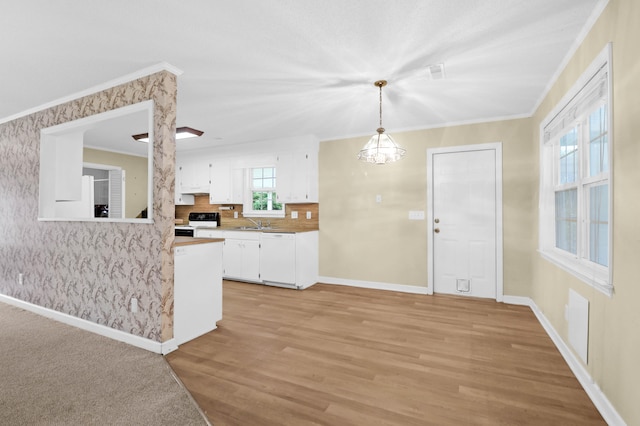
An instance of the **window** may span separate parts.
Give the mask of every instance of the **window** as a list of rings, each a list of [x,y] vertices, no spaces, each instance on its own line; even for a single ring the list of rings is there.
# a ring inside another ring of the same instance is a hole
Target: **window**
[[[248,169],[249,177],[248,193],[250,198],[246,200],[243,214],[244,216],[265,217],[284,217],[284,204],[277,202],[276,193],[276,167],[259,167]]]
[[[606,48],[566,97],[567,101],[561,102],[541,125],[540,233],[540,252],[544,257],[607,294],[612,294],[610,270],[611,240],[610,152],[611,148],[609,82],[610,49]]]

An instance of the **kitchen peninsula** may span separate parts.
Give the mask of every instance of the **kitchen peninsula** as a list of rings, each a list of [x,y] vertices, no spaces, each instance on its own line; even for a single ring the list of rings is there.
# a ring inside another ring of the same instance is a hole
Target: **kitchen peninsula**
[[[174,247],[174,338],[177,346],[215,329],[217,321],[222,320],[222,254],[224,238],[203,238],[175,237]]]

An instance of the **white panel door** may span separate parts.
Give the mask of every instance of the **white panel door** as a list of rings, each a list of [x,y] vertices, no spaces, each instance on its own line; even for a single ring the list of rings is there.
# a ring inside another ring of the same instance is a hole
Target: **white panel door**
[[[432,155],[433,200],[433,276],[434,292],[496,299],[497,294],[496,231],[496,151],[491,149],[483,150],[437,153]]]

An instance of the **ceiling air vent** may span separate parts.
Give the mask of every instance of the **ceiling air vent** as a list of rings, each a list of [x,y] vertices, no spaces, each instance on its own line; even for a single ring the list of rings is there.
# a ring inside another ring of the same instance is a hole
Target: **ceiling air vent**
[[[439,64],[431,65],[427,67],[429,75],[432,80],[440,80],[445,78],[444,66],[443,62]]]

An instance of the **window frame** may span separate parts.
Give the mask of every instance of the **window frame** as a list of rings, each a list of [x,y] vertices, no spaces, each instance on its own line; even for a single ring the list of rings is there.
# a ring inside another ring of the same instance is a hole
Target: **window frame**
[[[540,149],[539,252],[542,257],[575,276],[608,296],[613,295],[613,277],[612,273],[613,251],[612,236],[613,232],[613,175],[612,154],[613,136],[611,90],[611,45],[608,44],[555,107],[540,124]],[[590,207],[589,203],[590,189],[604,184],[608,185],[608,233],[607,237],[608,251],[607,267],[590,260]],[[556,211],[555,198],[557,192],[577,188],[576,254],[556,247]],[[589,167],[590,141],[588,124],[591,114],[606,104],[605,115],[607,127],[607,141],[608,171],[591,176]],[[577,166],[577,177],[574,182],[561,182],[559,174],[560,164],[560,139],[576,127],[578,131]],[[604,84],[607,92],[596,100],[586,98],[600,85]],[[577,115],[573,119],[571,111],[579,108]],[[604,77],[604,83],[600,83]]]
[[[276,165],[268,164],[259,166],[258,165],[246,168],[245,185],[243,209],[243,216],[246,217],[285,218],[285,203],[278,203],[282,205],[282,210],[253,210],[253,196],[254,192],[272,192],[277,195],[277,169]],[[273,179],[276,181],[274,187],[266,188],[254,188],[253,183],[253,169],[268,169],[270,168],[274,169],[275,175]],[[274,196],[273,202],[277,202],[277,198]]]

